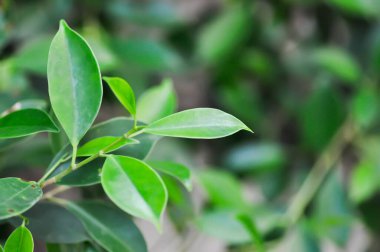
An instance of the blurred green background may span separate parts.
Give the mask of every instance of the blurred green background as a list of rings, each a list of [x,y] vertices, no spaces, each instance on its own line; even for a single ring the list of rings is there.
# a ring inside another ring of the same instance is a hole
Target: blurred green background
[[[245,212],[254,221],[268,251],[380,251],[379,237],[380,233],[380,118],[379,95],[380,65],[380,0],[280,0],[276,1],[224,0],[138,0],[134,1],[118,0],[33,0],[15,1],[5,0],[0,2],[0,112],[30,106],[46,107],[47,93],[46,65],[50,42],[58,27],[59,20],[64,19],[88,41],[98,59],[103,75],[124,77],[131,84],[138,96],[145,90],[160,83],[163,78],[171,77],[178,95],[179,110],[196,107],[215,107],[235,115],[255,131],[254,135],[243,132],[221,140],[209,141],[161,140],[148,158],[170,159],[187,164],[194,171],[195,191],[189,194],[173,185],[168,213],[169,223],[161,236],[140,223],[151,251],[255,251],[250,234],[236,218],[236,213]],[[0,141],[0,177],[17,176],[27,179],[38,179],[54,154],[51,148],[52,137],[42,136],[20,141]],[[278,220],[289,213],[288,209],[294,207],[294,199],[312,168],[316,170],[307,181],[307,185],[317,185],[305,205],[304,213],[292,225],[279,225]],[[98,122],[117,116],[126,116],[105,85],[105,97]],[[90,188],[70,194],[71,198],[94,195]],[[0,226],[0,237],[3,241],[11,229],[7,223]],[[37,245],[36,251],[43,251],[43,245]]]

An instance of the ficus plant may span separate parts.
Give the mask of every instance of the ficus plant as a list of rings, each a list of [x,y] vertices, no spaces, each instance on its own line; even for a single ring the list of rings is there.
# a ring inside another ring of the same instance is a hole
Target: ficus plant
[[[33,235],[38,236],[49,231],[46,241],[49,250],[54,251],[55,244],[88,241],[95,250],[116,252],[127,251],[147,251],[147,246],[141,233],[131,220],[131,216],[151,222],[160,231],[162,227],[162,217],[168,202],[168,191],[164,177],[170,177],[183,185],[186,189],[191,190],[191,171],[183,165],[166,160],[146,161],[146,157],[157,140],[161,137],[170,137],[200,139],[211,139],[224,137],[241,130],[251,131],[246,125],[233,116],[219,110],[210,108],[196,108],[175,113],[176,105],[176,98],[170,79],[165,79],[160,85],[146,91],[137,102],[132,88],[124,79],[116,77],[102,77],[98,63],[90,47],[84,39],[67,25],[65,21],[61,21],[59,29],[51,43],[47,69],[49,97],[52,110],[50,113],[32,106],[20,106],[16,109],[10,110],[0,118],[0,138],[11,141],[16,141],[41,132],[49,132],[52,142],[58,142],[62,139],[67,139],[52,160],[44,175],[37,181],[26,181],[20,178],[11,177],[0,179],[0,220],[7,220],[17,227],[5,243],[4,250],[8,252],[23,251],[33,251]],[[102,79],[107,84],[131,117],[118,117],[93,125],[101,105],[103,92]],[[72,201],[58,197],[59,193],[70,188],[90,186],[100,183],[107,197],[99,196],[98,200]],[[33,229],[33,218],[46,212],[46,225],[57,225],[57,231]],[[64,230],[70,230],[64,235],[58,235]]]

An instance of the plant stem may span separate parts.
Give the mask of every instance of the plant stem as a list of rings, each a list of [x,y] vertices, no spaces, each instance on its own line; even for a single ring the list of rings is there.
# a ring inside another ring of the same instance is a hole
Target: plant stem
[[[352,121],[351,118],[348,118],[341,127],[336,134],[328,146],[324,151],[311,169],[311,170],[307,177],[304,181],[300,189],[295,196],[288,209],[286,216],[290,222],[290,224],[295,224],[299,219],[302,215],[305,209],[314,196],[326,176],[331,169],[334,165],[339,159],[346,145],[352,141],[356,134],[357,130]]]
[[[45,194],[44,195],[42,198],[42,200],[45,199],[50,198],[69,189],[71,189],[71,187],[65,186],[59,186],[53,189],[54,190],[49,191]]]
[[[76,163],[77,147],[77,145],[73,145],[72,147],[73,147],[72,155],[71,164],[71,168],[72,166],[74,170],[75,169]]]
[[[132,129],[122,136],[118,138],[113,142],[99,151],[99,152],[85,159],[77,164],[71,164],[71,166],[67,169],[63,171],[56,176],[45,181],[41,179],[40,181],[41,187],[44,187],[51,184],[55,183],[73,171],[78,169],[91,162],[105,153],[109,151],[113,147],[122,141],[126,138],[130,138],[134,136],[136,136],[142,133],[143,133],[138,126],[136,129]],[[44,175],[44,179],[45,179],[49,176]],[[50,174],[55,170],[51,169]]]

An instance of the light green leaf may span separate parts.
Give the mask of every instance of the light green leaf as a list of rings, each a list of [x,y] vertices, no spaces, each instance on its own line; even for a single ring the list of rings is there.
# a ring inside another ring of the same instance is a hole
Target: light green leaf
[[[103,77],[103,78],[108,84],[115,95],[120,102],[135,119],[136,115],[136,107],[135,96],[133,91],[131,87],[126,81],[121,78],[117,77]]]
[[[356,203],[360,203],[368,199],[376,193],[380,188],[380,183],[378,179],[377,179],[380,174],[380,171],[376,162],[372,162],[369,160],[363,160],[355,167],[352,173],[351,181],[350,186],[350,198]]]
[[[120,208],[130,214],[150,221],[155,224],[157,228],[160,228],[160,221],[168,199],[167,191],[161,178],[153,169],[143,162],[137,159],[120,156],[112,155],[107,158],[102,171],[101,178],[101,182],[104,189],[109,198]]]
[[[241,186],[238,180],[230,174],[228,172],[215,170],[213,169],[208,169],[197,174],[200,182],[203,187],[208,195],[209,198],[212,203],[220,207],[227,208],[244,210],[248,207],[243,197],[243,194]]]
[[[255,246],[257,251],[260,252],[265,252],[264,242],[262,236],[257,227],[255,222],[252,217],[246,214],[239,214],[238,213],[237,218],[249,233],[250,233],[252,241]]]
[[[26,211],[38,202],[42,195],[42,191],[36,182],[27,182],[22,180],[18,178],[2,178],[0,181],[0,220],[9,218],[15,216],[19,215]]]
[[[2,246],[0,244],[0,252],[3,252],[4,251]]]
[[[328,47],[324,48],[320,48],[311,53],[312,60],[314,63],[329,73],[341,79],[350,83],[355,84],[361,75],[361,71],[359,67],[353,58],[345,51],[338,48]]]
[[[177,107],[177,100],[176,96],[171,79],[164,79],[160,85],[151,88],[146,91],[139,99],[137,105],[137,115],[138,119],[146,123],[149,123],[174,113]]]
[[[85,134],[91,126],[100,108],[102,96],[102,87],[99,67],[93,53],[88,45],[82,37],[74,31],[62,20],[60,24],[59,30],[52,42],[49,53],[48,64],[48,72],[49,94],[53,110],[61,124],[73,146],[77,146],[80,140]]]
[[[98,243],[108,251],[143,252],[147,251],[147,249],[143,236],[129,217],[121,211],[100,202],[83,202],[77,203],[67,202],[65,205],[70,211],[80,219],[90,236]]]
[[[251,131],[245,124],[233,116],[217,109],[207,108],[198,108],[182,111],[163,118],[148,125],[144,130],[144,132],[158,135],[175,137],[192,138],[210,139],[224,137],[235,133],[241,130]]]
[[[12,233],[5,243],[4,250],[6,252],[33,252],[34,246],[33,238],[31,233],[25,226],[21,226],[12,232]]]
[[[45,131],[50,132],[57,132],[59,131],[57,127],[48,115],[44,111],[36,109],[22,109],[6,115],[0,119],[0,138],[13,138],[25,136]]]
[[[232,6],[234,7],[228,8],[220,15],[217,15],[215,19],[211,20],[211,22],[204,26],[198,38],[197,49],[197,53],[205,62],[216,64],[230,56],[249,35],[252,25],[252,21],[249,17],[249,10],[241,6]]]
[[[217,209],[203,214],[198,217],[196,221],[197,227],[200,231],[212,236],[226,241],[230,244],[237,244],[246,243],[250,241],[250,234],[241,224],[236,218],[236,212],[228,210],[221,210]]]
[[[153,168],[159,171],[169,175],[177,179],[178,180],[190,191],[192,190],[191,175],[191,171],[185,166],[181,164],[167,161],[148,161],[147,164],[151,166]]]
[[[134,139],[124,138],[110,136],[106,136],[104,137],[96,138],[88,142],[83,145],[78,149],[77,154],[78,157],[83,156],[90,156],[96,154],[100,151],[108,146],[112,143],[118,140],[119,140],[117,144],[114,145],[110,148],[106,148],[108,149],[104,152],[106,153],[114,151],[126,145],[134,144],[138,144],[139,142],[140,141]]]

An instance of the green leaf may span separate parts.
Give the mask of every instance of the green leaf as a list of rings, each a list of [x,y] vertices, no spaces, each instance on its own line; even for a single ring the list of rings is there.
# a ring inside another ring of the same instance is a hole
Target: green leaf
[[[3,252],[4,251],[2,246],[0,244],[0,252]]]
[[[146,123],[149,123],[174,113],[177,107],[177,100],[176,96],[171,79],[164,79],[160,85],[151,88],[144,92],[142,96],[139,99],[137,105],[137,115],[138,119]]]
[[[106,136],[94,139],[88,142],[83,145],[78,149],[77,154],[78,157],[83,156],[90,156],[96,154],[100,151],[108,146],[112,143],[121,138],[120,137]],[[114,151],[126,145],[134,144],[138,144],[139,142],[138,140],[132,139],[123,138],[116,144],[109,148],[104,152],[106,153]]]
[[[358,125],[363,127],[367,127],[374,123],[378,117],[379,112],[379,108],[378,95],[375,89],[371,87],[362,87],[355,95],[352,101],[352,110],[353,118]]]
[[[231,244],[237,244],[246,243],[250,241],[250,234],[241,224],[236,218],[236,212],[227,210],[216,210],[208,212],[201,214],[196,221],[197,227],[200,231],[212,236],[226,241]]]
[[[19,215],[26,211],[38,202],[42,195],[42,191],[36,182],[27,182],[22,180],[18,178],[2,178],[0,181],[0,220],[9,218],[15,216]]]
[[[355,84],[360,77],[361,71],[359,67],[353,58],[346,52],[338,48],[331,48],[328,47],[324,48],[320,48],[315,50],[311,55],[313,62],[329,73],[341,79],[350,83]]]
[[[44,111],[36,109],[22,109],[6,115],[0,119],[0,138],[12,138],[25,136],[45,131],[50,132],[57,132],[59,131],[57,127],[48,115]]]
[[[244,210],[248,207],[244,200],[241,186],[238,180],[230,174],[224,171],[214,170],[209,169],[197,174],[201,184],[207,193],[209,198],[211,202],[220,207],[227,208]]]
[[[190,191],[192,190],[191,175],[191,171],[185,166],[181,164],[167,161],[148,161],[147,164],[151,166],[153,168],[159,171],[169,175],[175,178],[179,181]]]
[[[112,155],[107,158],[102,170],[101,181],[103,188],[110,199],[120,208],[130,214],[147,220],[155,224],[157,228],[160,228],[160,220],[163,214],[168,198],[167,191],[161,178],[152,168],[140,160],[129,157]]]
[[[232,148],[230,152],[226,155],[225,160],[225,166],[234,171],[241,172],[247,172],[251,171],[262,172],[266,172],[276,170],[283,167],[286,161],[286,157],[284,152],[280,145],[273,143],[248,143],[250,144],[245,144]]]
[[[144,127],[144,132],[158,135],[175,137],[192,138],[211,139],[223,137],[233,134],[241,130],[251,131],[248,127],[239,120],[231,115],[219,110],[210,108],[197,108],[195,109],[191,109],[179,112],[161,119],[152,123],[145,128]]]
[[[251,31],[252,21],[249,17],[249,13],[248,9],[241,6],[233,6],[232,8],[228,8],[220,15],[216,16],[216,18],[206,25],[203,28],[198,39],[197,48],[197,54],[208,63],[217,64],[224,60],[237,50],[249,35],[249,31]]]
[[[355,15],[370,17],[377,17],[380,13],[380,3],[376,0],[368,0],[364,1],[360,0],[327,0],[326,2],[341,9],[342,10]]]
[[[110,136],[119,137],[127,132],[133,128],[134,122],[131,118],[121,117],[117,117],[100,123],[91,128],[89,132],[85,136],[83,140],[85,141],[89,141],[93,139],[105,136]],[[147,134],[142,134],[135,137],[134,139],[138,140],[139,144],[128,145],[119,149],[115,151],[115,154],[129,156],[134,157],[140,159],[144,159],[149,153],[157,141],[158,141],[159,137],[153,135]]]
[[[100,183],[100,171],[104,163],[105,159],[103,158],[97,158],[97,159],[81,167],[81,168],[71,172],[67,175],[62,178],[61,180],[57,182],[57,184],[62,185],[64,185],[74,187],[79,187],[95,185]],[[71,166],[70,165],[70,161],[65,162],[67,163],[62,164],[63,171],[64,170]],[[77,161],[81,161],[80,157]]]
[[[88,45],[82,37],[74,31],[62,20],[60,23],[60,28],[53,40],[50,48],[48,62],[48,72],[49,94],[53,110],[61,124],[73,146],[77,146],[80,140],[85,134],[91,126],[100,108],[102,96],[102,87],[99,67],[93,53]]]
[[[252,241],[256,248],[258,252],[262,252],[266,251],[264,246],[264,242],[261,234],[258,230],[255,221],[249,215],[245,214],[239,214],[238,213],[237,218],[249,233],[250,233]]]
[[[67,202],[65,205],[70,211],[80,219],[90,236],[103,247],[109,251],[142,252],[147,251],[147,249],[143,236],[135,225],[126,214],[119,210],[99,202],[83,202],[77,203]]]
[[[103,78],[108,84],[115,95],[120,102],[135,119],[136,115],[136,107],[135,96],[133,91],[131,87],[126,81],[121,78],[117,77],[103,77]]]
[[[81,222],[73,214],[63,207],[59,205],[51,203],[41,202],[36,205],[31,209],[23,214],[29,221],[28,227],[34,235],[36,239],[44,241],[48,243],[77,243],[89,240],[89,238]],[[21,220],[20,218],[13,218],[10,222],[14,225],[19,225]]]
[[[25,226],[21,226],[12,232],[12,233],[5,243],[4,250],[6,252],[33,252],[34,247],[33,238],[31,233]]]
[[[380,174],[380,171],[377,163],[369,160],[363,160],[355,167],[353,171],[351,176],[350,191],[350,197],[354,203],[360,203],[368,199],[374,195],[380,188],[380,183],[377,178]]]

